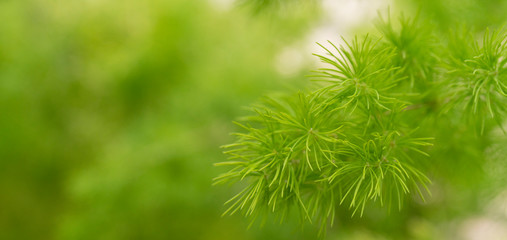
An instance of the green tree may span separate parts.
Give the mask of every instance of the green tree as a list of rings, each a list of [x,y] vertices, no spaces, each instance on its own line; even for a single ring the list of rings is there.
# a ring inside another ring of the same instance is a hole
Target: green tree
[[[215,183],[239,182],[243,189],[227,202],[226,214],[240,212],[254,220],[261,214],[272,212],[283,220],[295,209],[304,221],[320,223],[321,233],[336,220],[343,222],[352,215],[378,215],[378,209],[385,209],[383,218],[393,222],[393,215],[424,216],[429,206],[423,202],[431,198],[431,187],[451,192],[461,188],[461,181],[466,181],[470,189],[481,191],[487,174],[476,169],[465,169],[475,164],[481,168],[487,163],[488,155],[485,151],[494,144],[503,141],[496,137],[496,131],[502,131],[507,111],[507,34],[501,30],[486,30],[478,36],[475,32],[467,30],[445,33],[433,28],[429,20],[400,16],[398,21],[392,21],[390,16],[377,20],[378,36],[355,37],[351,42],[344,39],[343,47],[330,42],[324,48],[327,55],[315,55],[329,67],[320,68],[310,77],[317,82],[305,90],[293,95],[267,98],[263,104],[252,108],[253,115],[236,124],[244,131],[236,133],[237,141],[223,147],[230,160],[215,165],[230,166],[230,170],[215,178]],[[408,238],[407,233],[397,232],[399,238]],[[411,207],[407,210],[401,207],[405,202]],[[401,212],[388,211],[394,206]],[[445,201],[458,201],[454,196]],[[382,207],[369,206],[376,202]],[[451,175],[457,169],[463,171]]]

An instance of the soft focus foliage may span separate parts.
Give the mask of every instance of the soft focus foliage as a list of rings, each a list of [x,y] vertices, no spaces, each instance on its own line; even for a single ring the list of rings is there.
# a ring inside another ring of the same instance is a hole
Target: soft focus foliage
[[[325,229],[328,219],[334,222],[335,206],[346,202],[352,210],[352,215],[359,213],[362,217],[366,203],[378,201],[382,205],[397,205],[400,210],[406,193],[416,192],[424,199],[421,188],[427,189],[428,178],[414,166],[414,152],[426,156],[424,146],[429,146],[431,138],[412,137],[416,129],[406,128],[404,119],[408,106],[406,90],[399,82],[409,80],[397,64],[393,48],[377,45],[377,41],[367,36],[360,41],[357,37],[351,43],[345,42],[346,47],[338,48],[330,42],[336,52],[326,49],[329,57],[316,55],[324,62],[333,67],[320,69],[317,76],[327,83],[312,93],[301,93],[282,102],[270,99],[269,106],[255,108],[257,116],[251,118],[247,125],[238,124],[248,133],[237,133],[238,142],[225,146],[231,160],[217,165],[233,165],[233,169],[216,178],[216,183],[249,180],[251,184],[230,200],[231,206],[225,213],[243,210],[247,216],[259,214],[258,208],[268,208],[274,212],[279,211],[283,219],[292,205],[296,205],[305,220],[321,222],[321,230]]]
[[[224,170],[212,165],[226,159],[218,147],[235,140],[227,133],[245,131],[230,122],[250,112],[242,108],[257,102],[265,94],[306,88],[312,64],[311,51],[305,52],[303,66],[290,76],[278,73],[274,63],[285,46],[298,46],[321,18],[318,0],[281,0],[264,8],[259,6],[270,1],[251,0],[252,4],[221,0],[80,1],[0,0],[0,157],[0,239],[316,239],[318,226],[298,222],[297,212],[289,212],[283,224],[274,223],[271,214],[261,229],[257,224],[247,230],[249,222],[239,215],[220,217],[229,208],[223,204],[247,185],[212,186],[212,179]],[[507,173],[506,152],[507,139],[494,119],[505,114],[496,104],[492,116],[488,106],[505,93],[502,85],[495,85],[491,66],[477,60],[486,49],[474,47],[477,30],[503,25],[507,7],[503,1],[413,1],[398,4],[409,11],[422,5],[420,17],[434,21],[428,26],[408,26],[411,31],[389,35],[391,29],[378,27],[388,37],[374,44],[399,44],[392,51],[383,53],[406,67],[402,69],[387,69],[411,76],[406,79],[393,78],[401,92],[415,92],[432,86],[433,69],[424,64],[439,59],[427,53],[436,46],[434,39],[426,34],[430,30],[446,32],[455,19],[471,29],[467,47],[454,49],[452,65],[462,67],[462,76],[472,75],[480,81],[488,79],[484,86],[496,89],[489,99],[478,97],[476,111],[473,106],[466,110],[485,118],[485,129],[449,115],[422,117],[431,107],[403,113],[405,118],[422,119],[415,124],[403,127],[417,130],[414,137],[434,136],[431,158],[414,152],[415,160],[434,183],[428,186],[433,195],[424,202],[410,198],[400,212],[396,207],[389,215],[376,206],[366,205],[362,219],[357,213],[352,219],[349,207],[354,198],[346,198],[348,205],[334,207],[335,223],[324,238],[336,239],[454,239],[465,220],[486,212],[500,222],[505,221],[501,209]],[[336,142],[328,136],[340,136],[346,127],[362,132],[351,124],[323,127],[324,135],[308,144],[308,148],[326,147]],[[260,114],[281,121],[292,140],[297,139],[297,128],[287,123],[287,116],[303,120],[296,106],[282,106],[293,115]],[[383,98],[372,98],[372,106],[390,105],[393,92],[389,85],[381,85]],[[356,85],[338,78],[330,81],[336,89],[347,88],[347,94],[356,94]],[[396,136],[394,132],[390,135],[368,135],[377,148],[371,147],[374,155],[384,140]],[[313,156],[307,155],[312,168],[325,168],[333,160],[316,162]],[[422,103],[435,92],[426,96],[407,95],[407,101]],[[354,140],[359,148],[369,147],[367,138]],[[278,109],[277,103],[269,100],[261,109]],[[358,97],[370,98],[376,95],[364,88]],[[469,72],[470,67],[483,66],[484,72]],[[307,164],[306,156],[300,151],[299,164]],[[377,84],[371,76],[364,76],[369,84]],[[301,101],[309,101],[308,93],[302,93]],[[358,106],[357,114],[363,114],[365,106]],[[415,81],[422,76],[428,77],[428,82]],[[455,84],[472,84],[460,78]],[[376,24],[381,26],[389,20],[385,17]],[[476,93],[489,93],[482,86]],[[357,101],[351,101],[348,108],[353,109]],[[310,201],[318,208],[315,195]],[[458,47],[449,36],[449,45]],[[322,45],[336,53],[332,45]],[[396,25],[399,19],[392,17],[391,21]],[[445,72],[451,76],[459,73]]]
[[[217,174],[212,164],[222,157],[218,147],[229,140],[230,121],[242,112],[241,107],[255,101],[264,92],[280,88],[282,84],[300,85],[300,80],[281,77],[274,69],[273,60],[279,48],[301,34],[308,19],[306,15],[298,14],[278,20],[258,20],[242,9],[224,12],[208,1],[1,1],[0,6],[0,82],[1,104],[0,171],[1,186],[0,239],[229,239],[276,238],[296,229],[271,233],[269,228],[259,232],[244,230],[247,224],[230,218],[220,218],[226,194],[210,185],[212,177]]]

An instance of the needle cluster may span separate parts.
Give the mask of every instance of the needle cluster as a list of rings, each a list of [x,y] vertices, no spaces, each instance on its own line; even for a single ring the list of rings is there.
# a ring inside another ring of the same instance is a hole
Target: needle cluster
[[[390,19],[378,21],[379,36],[356,37],[339,47],[329,40],[329,47],[321,45],[326,55],[314,54],[328,66],[315,71],[313,89],[282,97],[266,99],[263,104],[252,108],[253,115],[237,125],[243,130],[235,134],[237,141],[224,147],[229,160],[215,165],[229,166],[229,170],[214,179],[215,183],[238,183],[243,188],[226,203],[228,207],[224,214],[240,212],[255,219],[259,214],[266,211],[278,213],[283,221],[291,209],[296,209],[304,220],[320,223],[322,231],[333,222],[338,207],[344,206],[350,209],[350,215],[363,215],[368,204],[376,203],[387,208],[394,206],[400,209],[408,197],[417,195],[422,199],[430,195],[427,185],[431,182],[424,172],[424,163],[431,160],[429,153],[434,139],[418,129],[419,123],[429,116],[463,111],[484,125],[488,115],[501,124],[507,109],[505,102],[507,94],[507,59],[506,34],[486,31],[482,41],[477,41],[468,34],[459,34],[446,39],[448,44],[436,44],[429,24],[420,24],[418,20],[401,17],[399,26],[395,27]]]
[[[449,48],[450,57],[448,61],[446,75],[444,83],[449,86],[446,92],[447,101],[447,109],[459,109],[464,112],[463,117],[470,118],[472,122],[480,122],[480,132],[483,133],[486,125],[486,120],[493,119],[500,127],[507,111],[507,106],[505,102],[507,95],[507,34],[502,31],[490,31],[488,28],[480,40],[476,40],[472,33],[466,32],[459,35],[455,33],[450,44],[461,46],[457,47],[454,46]]]

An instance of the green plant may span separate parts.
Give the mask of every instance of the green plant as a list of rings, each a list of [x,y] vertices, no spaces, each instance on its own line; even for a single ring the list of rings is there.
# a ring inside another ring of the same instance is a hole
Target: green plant
[[[401,210],[404,202],[411,201],[411,196],[418,195],[422,200],[431,195],[428,186],[431,182],[428,174],[437,178],[446,171],[439,172],[427,166],[436,161],[450,161],[438,153],[454,143],[439,140],[443,132],[458,135],[473,131],[479,139],[496,127],[500,127],[505,119],[507,94],[506,47],[507,36],[501,31],[486,31],[480,41],[468,31],[445,34],[432,29],[430,24],[417,18],[412,19],[401,16],[397,26],[389,18],[377,21],[378,36],[356,37],[339,47],[329,41],[329,47],[322,46],[327,55],[315,55],[329,67],[318,69],[311,77],[316,81],[308,90],[291,95],[266,98],[263,104],[252,108],[253,115],[236,124],[244,130],[235,134],[238,141],[223,147],[230,160],[215,165],[229,166],[230,170],[214,179],[215,183],[242,182],[243,189],[226,203],[229,207],[224,214],[240,212],[255,219],[264,211],[277,212],[283,221],[291,209],[298,209],[302,219],[321,223],[321,232],[334,221],[338,206],[344,205],[348,207],[352,216],[365,214],[365,205],[376,202],[388,209],[394,206]],[[434,140],[441,144],[432,147]]]

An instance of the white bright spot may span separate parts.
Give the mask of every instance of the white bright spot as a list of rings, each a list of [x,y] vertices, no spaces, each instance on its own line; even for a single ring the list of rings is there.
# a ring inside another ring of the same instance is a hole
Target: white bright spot
[[[465,221],[461,227],[461,231],[464,239],[469,240],[482,240],[486,239],[491,240],[503,240],[507,239],[507,224],[504,222],[492,219],[493,218],[480,217],[482,218],[476,218]]]
[[[342,29],[346,29],[360,25],[369,22],[377,16],[377,10],[383,10],[389,6],[391,1],[385,0],[323,0],[323,7],[330,20],[338,27]]]
[[[313,53],[322,55],[326,55],[325,50],[318,46],[316,42],[320,43],[326,47],[333,47],[326,42],[329,40],[338,47],[343,44],[341,36],[345,35],[346,40],[349,41],[348,33],[353,32],[353,29],[364,25],[371,25],[372,21],[377,17],[377,11],[386,11],[392,0],[323,0],[322,5],[325,15],[321,23],[311,31],[307,38],[307,51]],[[312,58],[316,64],[319,60],[316,58]]]
[[[317,28],[313,30],[308,38],[309,43],[311,40],[311,44],[308,44],[309,46],[307,51],[313,53],[325,56],[327,55],[326,51],[316,43],[318,43],[322,45],[333,52],[336,52],[332,46],[328,41],[330,41],[337,47],[345,43],[341,38],[341,34],[332,27],[328,26],[322,26],[324,27]],[[315,56],[313,60],[318,60]]]
[[[304,59],[302,53],[294,47],[285,47],[277,56],[275,60],[275,66],[278,72],[283,75],[288,76],[294,75],[298,73],[303,67]]]
[[[236,0],[209,0],[210,4],[218,10],[220,11],[224,11],[224,12],[229,10],[232,8],[235,1]]]

